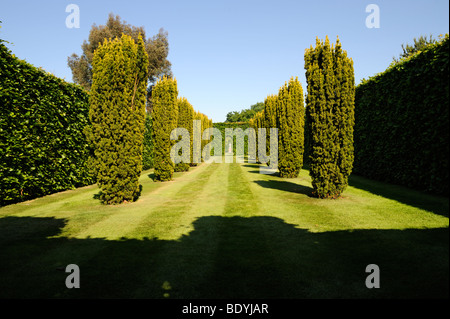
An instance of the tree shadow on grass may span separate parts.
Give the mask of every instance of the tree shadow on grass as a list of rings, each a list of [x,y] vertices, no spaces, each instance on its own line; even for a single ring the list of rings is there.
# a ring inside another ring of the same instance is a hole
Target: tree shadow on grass
[[[258,180],[253,182],[263,187],[267,188],[276,189],[284,191],[306,195],[310,197],[315,197],[312,195],[313,189],[314,188],[306,186],[297,184],[292,182],[285,181],[271,180]]]
[[[241,165],[244,167],[255,168],[259,168],[261,165],[262,164],[254,163],[246,163]]]
[[[382,182],[369,179],[353,174],[349,178],[349,186],[364,190],[376,195],[377,195],[403,203],[408,205],[429,211],[442,216],[449,217],[449,198],[438,196],[428,194],[402,186]]]
[[[107,240],[103,238],[74,238],[60,237],[70,220],[53,218],[19,217],[0,217],[0,298],[6,298],[201,298],[296,298],[449,298],[449,271],[448,228],[393,230],[360,230],[313,233],[286,223],[282,219],[266,216],[246,218],[237,217],[204,216],[193,222],[193,230],[177,239],[165,240],[156,238]],[[365,286],[366,266],[374,263],[380,267],[381,289],[369,289]],[[77,264],[80,269],[80,289],[67,289],[64,283],[68,274],[64,270],[68,264]]]

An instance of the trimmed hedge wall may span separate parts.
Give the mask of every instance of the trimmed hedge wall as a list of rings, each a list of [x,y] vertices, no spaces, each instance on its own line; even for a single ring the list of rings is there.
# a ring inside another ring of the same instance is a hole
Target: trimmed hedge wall
[[[428,46],[425,50],[391,66],[385,71],[363,82],[356,87],[355,102],[355,129],[354,140],[355,152],[354,173],[373,179],[390,182],[437,194],[449,195],[449,72],[449,38],[447,34],[440,42]]]
[[[91,184],[95,182],[89,174],[87,163],[89,152],[88,144],[82,129],[89,123],[88,113],[89,109],[88,95],[81,87],[66,82],[14,56],[4,44],[0,42],[0,205],[4,205],[38,197],[60,191]]]

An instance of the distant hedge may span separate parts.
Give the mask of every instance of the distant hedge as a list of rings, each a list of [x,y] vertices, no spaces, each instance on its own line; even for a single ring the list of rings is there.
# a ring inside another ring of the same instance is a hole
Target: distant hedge
[[[221,133],[222,139],[222,154],[224,154],[228,151],[229,145],[228,141],[225,141],[225,130],[226,128],[230,128],[234,130],[238,128],[242,129],[244,131],[251,126],[249,124],[248,122],[235,122],[231,123],[225,122],[215,122],[217,123],[213,123],[213,127],[219,129]],[[244,155],[247,156],[248,154],[248,136],[244,134]],[[233,152],[236,156],[236,136],[234,136],[233,139]]]
[[[356,89],[355,100],[355,126],[354,143],[355,151],[354,172],[370,178],[394,183],[438,194],[449,195],[449,39],[448,34],[440,42],[430,45],[424,50],[396,64],[391,65],[387,70],[359,84]]]
[[[89,120],[88,115],[89,108],[88,95],[81,87],[66,82],[14,56],[4,44],[0,42],[0,206],[94,183],[87,167],[87,162],[89,150],[83,130]]]

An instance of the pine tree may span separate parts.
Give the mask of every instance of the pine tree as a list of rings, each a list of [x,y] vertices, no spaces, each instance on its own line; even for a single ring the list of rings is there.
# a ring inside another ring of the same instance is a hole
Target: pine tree
[[[178,109],[177,100],[178,92],[176,79],[169,78],[164,76],[158,80],[152,91],[153,111],[153,130],[154,152],[154,180],[159,181],[167,181],[172,179],[174,170],[174,164],[170,156],[170,152],[172,147],[176,141],[170,139],[171,132],[177,127],[178,121]]]
[[[317,39],[315,48],[311,47],[305,51],[305,65],[308,88],[307,101],[307,131],[309,135],[310,173],[315,195],[321,198],[338,198],[348,185],[348,177],[351,172],[353,164],[353,137],[354,115],[354,96],[355,92],[353,62],[342,49],[338,38],[335,47],[331,46],[327,36],[324,43]]]
[[[142,160],[145,117],[145,103],[148,69],[148,59],[143,40],[139,35],[137,44],[130,36],[122,35],[121,39],[107,40],[96,50],[93,60],[93,81],[90,96],[90,115],[91,126],[88,131],[88,138],[93,143],[94,155],[91,161],[98,185],[101,190],[99,199],[106,204],[116,204],[137,199],[140,191],[139,179],[142,168]]]
[[[300,83],[297,78],[291,78],[280,90],[278,96],[277,110],[276,113],[279,140],[278,145],[278,166],[281,177],[294,178],[298,176],[303,164],[304,140],[304,114],[303,91]]]

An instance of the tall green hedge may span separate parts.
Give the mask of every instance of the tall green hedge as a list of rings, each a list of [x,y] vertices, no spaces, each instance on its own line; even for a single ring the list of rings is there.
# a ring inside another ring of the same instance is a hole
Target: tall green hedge
[[[175,141],[170,139],[171,131],[177,128],[178,120],[178,111],[177,100],[178,92],[176,80],[165,76],[158,80],[152,91],[153,111],[153,130],[154,152],[154,181],[167,181],[172,179],[174,171],[174,164],[171,159],[170,154],[172,146],[175,144]]]
[[[82,129],[89,123],[88,113],[89,107],[87,94],[81,87],[66,82],[14,56],[4,44],[0,42],[0,205],[4,205],[38,197],[60,191],[91,184],[95,182],[89,173],[87,162],[89,154],[88,144]]]
[[[355,92],[353,62],[342,49],[339,38],[334,46],[330,44],[327,36],[324,42],[317,39],[315,48],[311,47],[305,51],[305,64],[307,85],[306,112],[309,138],[310,172],[315,195],[320,198],[338,198],[348,185],[348,178],[351,172],[354,158],[353,147],[354,119],[354,98]]]
[[[438,194],[449,195],[449,47],[449,38],[448,33],[440,42],[430,45],[424,50],[396,64],[391,65],[387,70],[359,84],[356,89],[355,104],[355,155],[354,172],[370,178],[394,183]]]
[[[142,160],[145,123],[145,105],[147,81],[147,69],[148,59],[143,40],[139,34],[137,44],[130,36],[122,35],[121,39],[107,40],[95,51],[93,61],[93,80],[90,95],[90,115],[91,125],[88,135],[94,148],[93,165],[98,185],[101,190],[100,199],[104,204],[117,204],[127,201],[136,200],[140,192],[139,179],[142,169]]]

